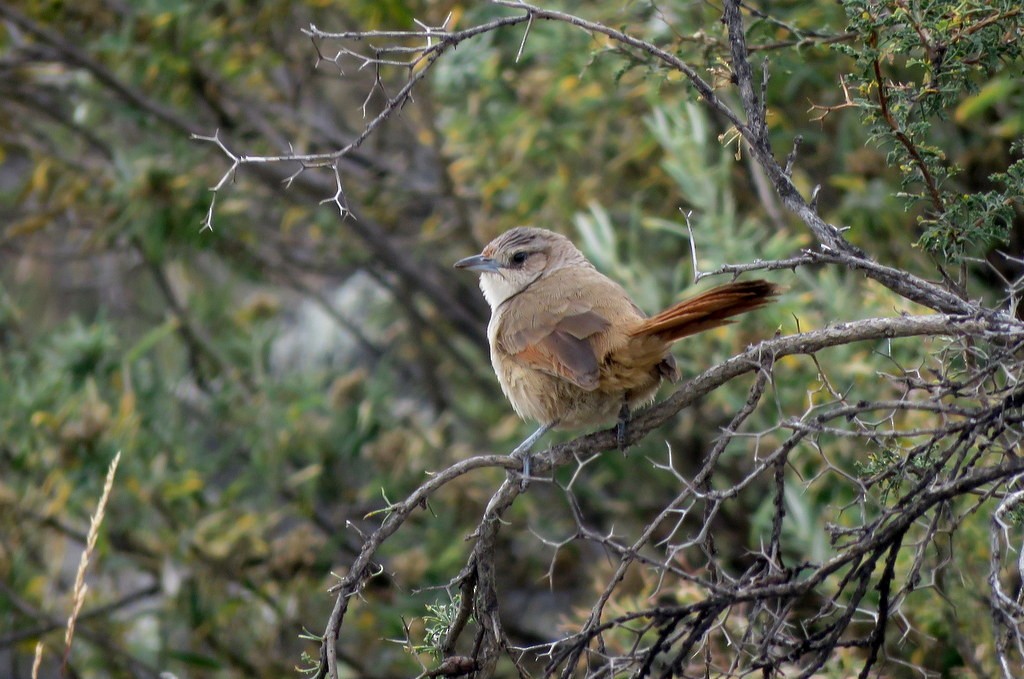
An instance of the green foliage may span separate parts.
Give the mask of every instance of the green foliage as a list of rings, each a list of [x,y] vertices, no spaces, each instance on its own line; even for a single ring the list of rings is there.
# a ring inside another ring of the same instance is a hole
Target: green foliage
[[[1019,504],[1005,514],[1007,520],[1011,525],[1018,526],[1024,526],[1024,507],[1023,508]]]
[[[956,0],[938,2],[881,4],[859,0],[848,0],[843,3],[858,42],[837,44],[836,48],[853,59],[856,67],[845,83],[853,96],[845,103],[861,111],[871,131],[871,140],[888,150],[887,163],[899,170],[906,208],[915,212],[923,232],[918,244],[952,262],[1008,240],[1015,202],[1020,207],[1019,186],[1005,186],[1001,191],[965,192],[955,179],[963,172],[944,140],[954,131],[948,118],[955,109],[957,123],[970,124],[989,111],[1005,118],[997,124],[1012,135],[1019,122],[1024,96],[1018,85],[1024,59],[1020,38],[1024,22],[1018,3],[1008,0],[993,3]],[[1004,94],[1012,102],[1007,113],[993,108],[994,98]]]
[[[1009,194],[999,191],[990,191],[982,193],[962,194],[958,196],[945,194],[945,208],[941,215],[933,219],[922,219],[921,223],[927,227],[918,242],[930,251],[942,254],[945,259],[958,262],[966,255],[978,251],[980,247],[987,247],[1008,241],[1010,225],[1014,216],[1014,209]]]
[[[105,374],[115,366],[117,343],[113,328],[107,323],[102,322],[86,327],[77,319],[72,319],[67,328],[53,337],[51,353],[53,362],[60,372],[66,372],[74,382],[80,382],[92,374]]]
[[[359,220],[341,223],[331,205],[317,208],[333,184],[280,184],[296,168],[244,168],[217,198],[214,232],[199,229],[228,161],[187,135],[219,130],[238,153],[337,149],[367,124],[360,106],[377,81],[391,94],[408,72],[321,63],[298,27],[389,29],[441,24],[450,11],[457,28],[510,13],[490,3],[352,1],[172,3],[153,0],[125,4],[24,2],[16,9],[63,41],[53,45],[6,21],[1,25],[0,192],[4,243],[0,265],[0,639],[67,614],[64,564],[74,558],[111,456],[124,452],[93,568],[85,613],[110,604],[110,612],[84,619],[71,662],[80,676],[129,676],[132,666],[196,677],[287,677],[304,653],[313,666],[320,630],[332,603],[324,591],[394,501],[456,459],[511,449],[527,431],[499,395],[480,339],[485,321],[477,290],[448,266],[500,230],[526,222],[568,233],[650,313],[692,292],[691,230],[698,269],[790,256],[813,244],[800,225],[779,209],[723,123],[698,104],[677,74],[563,23],[535,21],[518,61],[522,29],[485,34],[443,57],[407,107],[340,166]],[[747,17],[750,43],[770,59],[769,123],[778,156],[804,137],[792,177],[805,196],[821,183],[820,212],[884,262],[935,275],[910,242],[955,261],[1006,239],[1024,195],[1022,148],[1009,145],[1024,129],[1019,12],[1014,3],[784,2]],[[406,649],[380,643],[385,638],[423,638],[415,651],[435,654],[459,604],[408,591],[446,585],[472,545],[464,541],[503,475],[492,469],[447,485],[381,552],[382,571],[353,602],[341,647],[354,675],[412,675],[422,670]],[[671,449],[674,470],[687,479],[746,398],[749,382],[721,388],[625,456],[610,453],[591,466],[557,471],[596,532],[636,531],[679,492],[680,479],[660,468]],[[832,467],[807,446],[792,452],[784,490],[786,558],[826,560],[833,553],[822,523],[850,527],[900,499],[913,442],[865,450],[849,439],[823,437]],[[753,458],[780,442],[779,414],[803,413],[855,388],[864,398],[896,397],[901,389],[883,376],[889,365],[924,366],[945,347],[940,340],[850,345],[820,353],[828,376],[807,356],[776,364],[767,404],[744,425],[761,435],[734,440],[721,459],[714,483],[722,486],[743,479]],[[767,275],[790,288],[775,306],[676,350],[687,378],[762,338],[859,318],[917,311],[851,271],[806,267]],[[502,545],[504,590],[567,596],[544,605],[554,628],[589,608],[607,562],[573,543],[554,551],[530,532],[567,540],[579,527],[563,496],[539,484],[518,500]],[[565,6],[653,41],[692,63],[729,102],[728,46],[715,4],[566,2]],[[714,530],[728,567],[739,567],[772,529],[775,487],[757,481],[732,500]],[[989,615],[976,597],[947,593],[961,618],[950,621],[932,592],[918,593],[903,611],[936,639],[952,638],[963,621]],[[400,272],[381,243],[397,246],[405,263],[475,314],[477,335]],[[975,512],[953,556],[964,573],[984,568],[984,512]],[[850,510],[852,478],[869,485],[878,478],[860,515]],[[61,654],[59,632],[43,632],[49,660]],[[66,55],[71,46],[96,62],[93,70]],[[960,672],[963,662],[944,656],[942,671]],[[641,574],[636,601],[656,586]],[[829,671],[855,666],[846,655]],[[331,311],[308,321],[308,308]],[[891,648],[901,661],[916,651]]]
[[[461,595],[456,595],[447,601],[435,604],[426,604],[427,614],[423,616],[424,630],[424,643],[415,649],[420,652],[427,652],[437,661],[443,660],[443,644],[448,633],[457,619],[457,615],[462,603]]]

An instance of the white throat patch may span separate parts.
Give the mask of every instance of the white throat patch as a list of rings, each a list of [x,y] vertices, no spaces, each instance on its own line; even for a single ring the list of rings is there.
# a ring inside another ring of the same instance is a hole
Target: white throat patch
[[[492,312],[503,302],[517,293],[522,289],[500,272],[488,272],[482,274],[479,279],[479,284],[483,294],[490,307]]]

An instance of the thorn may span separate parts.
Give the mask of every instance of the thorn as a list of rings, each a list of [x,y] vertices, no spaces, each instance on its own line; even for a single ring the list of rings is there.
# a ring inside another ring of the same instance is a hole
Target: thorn
[[[786,177],[791,178],[794,163],[796,159],[798,151],[803,141],[803,135],[798,135],[794,138],[792,150],[786,159],[786,163],[784,173]]]
[[[519,63],[521,57],[525,47],[526,42],[533,24],[534,15],[531,13],[518,51],[515,59],[515,63]]]

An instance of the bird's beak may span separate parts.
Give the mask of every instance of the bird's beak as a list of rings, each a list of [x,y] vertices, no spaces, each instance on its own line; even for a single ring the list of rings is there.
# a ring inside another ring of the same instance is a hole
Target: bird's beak
[[[479,272],[498,272],[500,267],[497,261],[481,254],[464,258],[455,262],[454,267]]]

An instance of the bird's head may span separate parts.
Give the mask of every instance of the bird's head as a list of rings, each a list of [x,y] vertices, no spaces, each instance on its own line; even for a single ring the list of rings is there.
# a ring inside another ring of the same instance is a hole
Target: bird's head
[[[455,268],[465,269],[481,273],[480,286],[485,298],[493,310],[510,298],[522,292],[538,280],[551,273],[567,266],[592,266],[566,236],[545,229],[530,227],[516,227],[495,238],[479,254],[459,260],[454,264]]]

